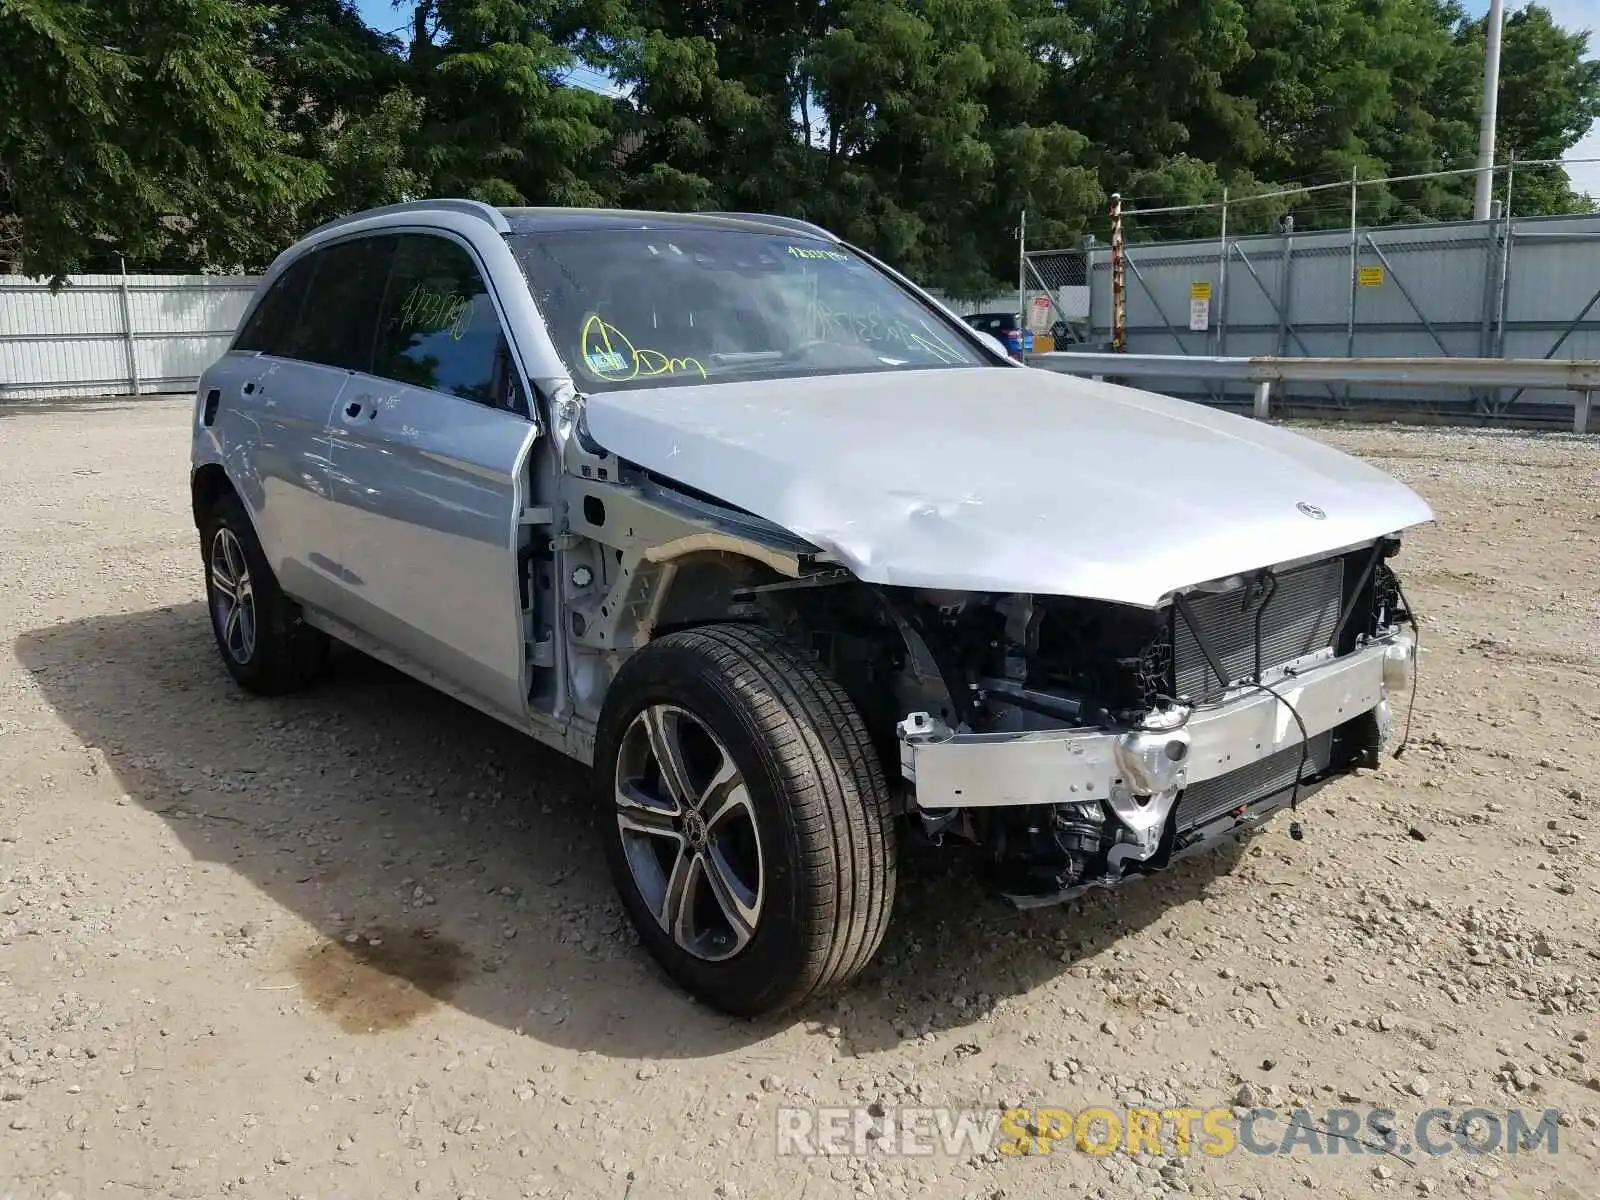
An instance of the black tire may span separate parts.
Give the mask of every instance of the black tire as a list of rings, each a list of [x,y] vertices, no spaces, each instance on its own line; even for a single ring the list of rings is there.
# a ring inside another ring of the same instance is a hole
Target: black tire
[[[645,946],[671,977],[702,1002],[734,1015],[746,1017],[783,1010],[848,982],[868,964],[880,945],[890,916],[896,883],[895,833],[889,795],[870,737],[843,689],[814,660],[770,630],[724,623],[666,635],[629,657],[611,685],[598,731],[595,761],[606,856],[618,893]],[[752,936],[733,956],[711,962],[685,949],[655,916],[636,879],[618,817],[618,764],[626,739],[646,711],[668,711],[682,709],[713,735],[742,776],[760,846],[762,900]]]
[[[220,495],[201,522],[201,555],[205,573],[208,614],[224,666],[239,684],[255,694],[276,695],[302,690],[316,681],[326,665],[330,646],[329,637],[304,622],[298,605],[284,595],[266,559],[244,507],[233,493]],[[214,558],[222,538],[232,538],[225,548],[242,553],[253,609],[253,637],[241,639],[238,624],[227,623],[227,590],[214,569]]]

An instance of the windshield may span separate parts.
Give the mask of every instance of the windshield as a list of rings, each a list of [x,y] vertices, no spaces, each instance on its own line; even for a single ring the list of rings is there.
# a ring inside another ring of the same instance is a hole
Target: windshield
[[[776,236],[735,230],[678,228],[667,230],[592,230],[513,235],[509,238],[554,342],[580,389],[597,391],[711,381],[985,365],[981,356],[941,319],[856,255],[821,239]]]

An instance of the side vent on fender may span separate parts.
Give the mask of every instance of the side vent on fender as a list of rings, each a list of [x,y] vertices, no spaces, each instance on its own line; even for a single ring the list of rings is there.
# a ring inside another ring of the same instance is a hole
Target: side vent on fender
[[[203,410],[203,424],[208,427],[212,426],[217,413],[220,401],[220,389],[212,388],[206,393]]]

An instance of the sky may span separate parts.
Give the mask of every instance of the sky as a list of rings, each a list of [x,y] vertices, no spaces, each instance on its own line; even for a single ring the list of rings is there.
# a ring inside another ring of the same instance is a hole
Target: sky
[[[1558,25],[1570,30],[1600,30],[1600,0],[1540,0],[1554,15]],[[394,0],[357,0],[357,6],[372,28],[388,31],[403,31],[407,23],[406,14],[412,10],[409,0],[397,6]],[[1600,161],[1587,163],[1569,162],[1568,173],[1577,190],[1600,197]],[[1600,158],[1600,121],[1569,153],[1568,159]],[[574,82],[600,87],[604,80],[590,72],[582,72],[574,76]],[[1479,13],[1487,12],[1488,0],[1467,0],[1466,7]],[[1600,38],[1591,37],[1591,56],[1600,52]],[[1508,0],[1507,9],[1521,7],[1519,0]]]

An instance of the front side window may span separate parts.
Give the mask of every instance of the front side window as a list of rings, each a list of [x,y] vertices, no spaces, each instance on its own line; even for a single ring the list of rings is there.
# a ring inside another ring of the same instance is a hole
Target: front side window
[[[440,236],[402,235],[381,310],[373,374],[481,403],[517,409],[510,381],[514,373],[495,306],[473,257],[463,246]]]
[[[943,319],[851,252],[823,240],[722,229],[606,230],[513,234],[509,239],[555,344],[581,388],[597,391],[713,381],[985,365],[985,360]]]

